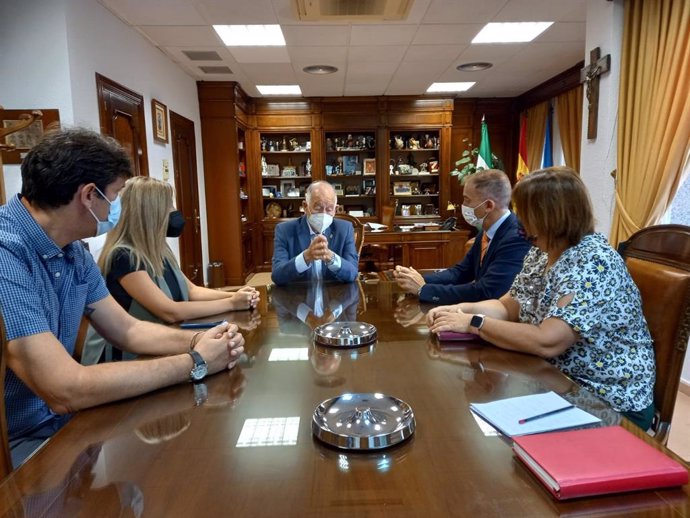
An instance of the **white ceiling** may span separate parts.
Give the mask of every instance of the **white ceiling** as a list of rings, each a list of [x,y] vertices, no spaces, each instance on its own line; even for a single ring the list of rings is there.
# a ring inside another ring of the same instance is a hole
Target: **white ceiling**
[[[476,85],[460,97],[511,97],[521,94],[585,59],[585,0],[414,0],[408,19],[395,22],[356,23],[304,22],[298,19],[294,0],[100,0],[102,4],[122,20],[137,30],[191,76],[199,80],[237,81],[250,96],[260,97],[256,84],[299,84],[304,96],[422,95],[432,82],[476,81]],[[281,24],[287,47],[225,47],[213,29],[213,24]],[[532,42],[515,44],[470,44],[484,24],[494,21],[554,21],[553,25]],[[495,66],[483,72],[462,72],[455,69],[458,64],[486,60]],[[301,71],[306,65],[334,65],[340,70],[332,75],[316,76]],[[192,61],[181,51],[216,51],[222,60]],[[206,74],[199,66],[228,66],[232,74]]]

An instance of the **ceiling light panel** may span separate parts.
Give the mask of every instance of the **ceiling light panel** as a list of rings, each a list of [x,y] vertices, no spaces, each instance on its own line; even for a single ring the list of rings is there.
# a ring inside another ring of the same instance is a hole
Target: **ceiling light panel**
[[[213,27],[226,46],[285,46],[286,44],[280,25],[213,25]]]
[[[438,83],[434,83],[427,89],[427,93],[456,92],[463,92],[469,90],[476,82],[440,82]]]
[[[482,43],[514,43],[529,42],[533,40],[553,24],[555,22],[508,22],[506,23],[488,23],[475,37],[472,41],[473,44]]]
[[[282,95],[301,95],[302,93],[299,85],[255,85],[261,94],[265,96]]]

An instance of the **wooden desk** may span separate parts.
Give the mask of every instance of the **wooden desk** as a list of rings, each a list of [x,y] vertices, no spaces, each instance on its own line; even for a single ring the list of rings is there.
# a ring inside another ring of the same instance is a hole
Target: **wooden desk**
[[[0,516],[136,516],[132,508],[145,517],[245,516],[250,517],[458,516],[501,517],[613,514],[619,516],[690,516],[689,487],[586,499],[564,503],[556,502],[513,456],[506,439],[484,436],[468,409],[470,403],[551,390],[577,398],[578,403],[612,425],[621,417],[539,358],[476,345],[452,349],[442,348],[426,331],[416,300],[403,297],[392,283],[384,282],[333,286],[324,295],[324,307],[341,311],[341,318],[357,318],[377,325],[380,339],[373,351],[358,355],[347,352],[340,355],[311,346],[308,327],[296,315],[299,304],[313,296],[302,286],[264,291],[260,325],[247,334],[247,358],[234,370],[207,379],[208,401],[196,407],[194,386],[183,384],[143,397],[81,412],[38,453],[0,485]],[[330,449],[311,437],[311,416],[318,402],[343,393],[380,391],[402,398],[414,408],[418,429],[409,441],[377,453],[352,453]],[[236,447],[247,419],[299,418],[294,444],[260,447]],[[295,361],[268,361],[273,350],[300,347],[309,358]],[[250,327],[257,322],[238,313],[239,320]]]
[[[395,255],[396,259],[390,266],[391,268],[399,264],[406,266],[411,266],[417,269],[427,269],[446,268],[455,264],[463,258],[465,253],[464,248],[465,244],[469,238],[469,232],[464,230],[446,231],[374,232],[369,231],[365,233],[365,245],[380,245],[399,247],[400,253]]]

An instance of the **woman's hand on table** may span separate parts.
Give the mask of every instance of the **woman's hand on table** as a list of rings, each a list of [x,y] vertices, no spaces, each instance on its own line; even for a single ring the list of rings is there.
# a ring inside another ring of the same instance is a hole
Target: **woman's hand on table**
[[[232,297],[230,298],[231,304],[231,310],[243,310],[256,308],[259,301],[259,291],[254,288],[249,286],[246,286],[233,293]]]
[[[429,326],[431,331],[435,333],[439,333],[445,331],[450,331],[466,333],[469,332],[469,326],[472,315],[463,312],[459,307],[451,306],[447,307],[433,308],[436,310],[431,318]]]

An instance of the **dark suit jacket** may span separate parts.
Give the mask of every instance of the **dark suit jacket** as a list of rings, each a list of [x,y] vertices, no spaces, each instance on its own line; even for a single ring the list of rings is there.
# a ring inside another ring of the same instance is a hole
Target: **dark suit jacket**
[[[484,260],[480,266],[481,242],[483,231],[478,234],[472,247],[461,262],[445,270],[423,276],[426,283],[422,288],[420,294],[420,301],[438,304],[453,304],[461,302],[472,302],[499,298],[508,291],[517,273],[521,270],[524,258],[531,245],[523,238],[518,235],[518,222],[516,216],[511,213],[498,229],[492,239]]]
[[[312,277],[311,268],[302,273],[298,273],[295,264],[295,258],[311,244],[311,235],[306,216],[278,224],[275,229],[274,240],[274,248],[272,262],[272,281],[279,286],[296,281],[309,281]],[[336,219],[324,233],[328,240],[329,249],[341,257],[341,269],[334,274],[322,261],[322,277],[323,281],[334,280],[342,282],[352,282],[357,278],[359,257],[354,242],[354,232],[351,222]]]

